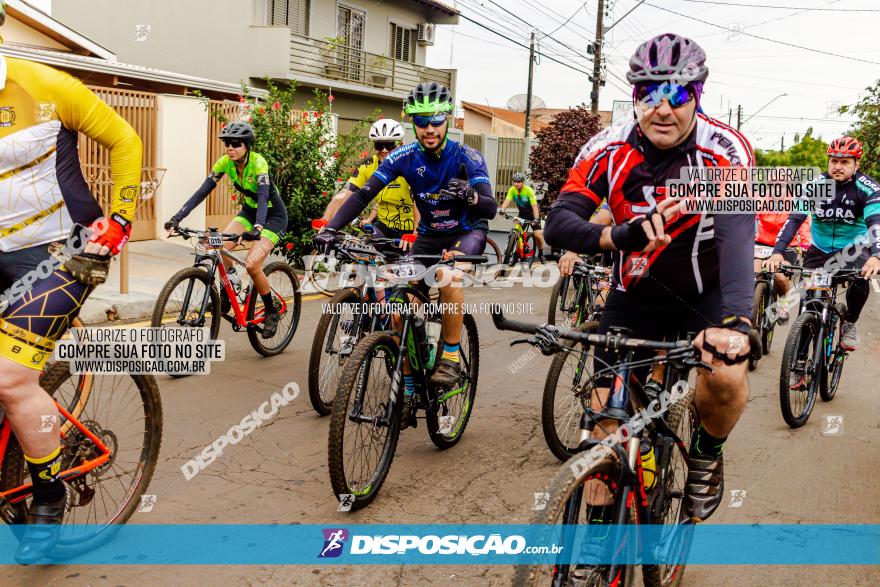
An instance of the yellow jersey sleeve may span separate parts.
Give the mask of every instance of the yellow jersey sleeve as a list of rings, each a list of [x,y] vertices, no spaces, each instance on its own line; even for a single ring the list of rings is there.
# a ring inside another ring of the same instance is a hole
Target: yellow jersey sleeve
[[[360,162],[349,180],[350,184],[358,188],[363,187],[369,178],[378,167],[378,158],[374,155],[365,159]]]
[[[32,80],[39,85],[44,85],[55,107],[58,118],[66,128],[85,134],[109,150],[111,174],[114,185],[110,213],[116,213],[130,221],[134,216],[140,191],[142,160],[142,142],[132,127],[108,105],[78,80],[63,72],[43,66],[30,69],[38,79]]]

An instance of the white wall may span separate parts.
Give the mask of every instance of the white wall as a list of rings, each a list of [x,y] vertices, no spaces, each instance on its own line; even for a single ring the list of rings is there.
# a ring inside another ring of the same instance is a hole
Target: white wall
[[[204,181],[208,149],[207,136],[208,114],[199,100],[191,97],[161,94],[158,98],[157,127],[157,167],[167,169],[161,185],[154,196],[156,200],[156,235],[165,235],[163,225],[183,204]],[[201,203],[190,215],[184,225],[196,229],[205,229],[205,203]],[[183,239],[171,239],[167,241],[189,246]]]

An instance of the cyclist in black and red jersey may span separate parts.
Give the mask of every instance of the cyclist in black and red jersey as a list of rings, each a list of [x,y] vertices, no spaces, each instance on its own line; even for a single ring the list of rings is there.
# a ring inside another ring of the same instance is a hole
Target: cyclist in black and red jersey
[[[746,377],[753,282],[754,214],[682,214],[672,199],[666,199],[666,180],[678,179],[686,166],[753,166],[753,151],[747,140],[736,130],[702,113],[699,107],[703,84],[708,74],[704,51],[692,40],[673,34],[662,34],[642,44],[633,55],[627,77],[632,84],[637,120],[624,126],[609,128],[597,135],[582,149],[549,215],[544,236],[551,245],[582,253],[615,252],[615,286],[604,308],[600,324],[601,334],[613,327],[629,328],[636,337],[652,339],[681,338],[688,332],[699,333],[695,341],[713,372],[700,370],[695,398],[701,421],[692,440],[685,504],[686,515],[698,522],[707,519],[723,499],[723,444],[747,405],[748,389]],[[587,221],[606,197],[614,219],[614,226],[604,226]],[[597,359],[613,365],[614,354],[597,348]],[[608,389],[600,389],[596,401],[605,402]]]

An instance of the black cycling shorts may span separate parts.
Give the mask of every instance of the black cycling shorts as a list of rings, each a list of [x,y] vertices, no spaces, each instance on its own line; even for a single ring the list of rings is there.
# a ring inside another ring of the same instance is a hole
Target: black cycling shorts
[[[273,206],[268,209],[266,221],[261,235],[269,239],[273,244],[277,245],[287,228],[288,218],[286,210],[282,207]],[[256,221],[257,209],[248,205],[244,205],[233,220],[244,226],[247,231],[253,230]]]
[[[473,229],[469,231],[451,234],[431,235],[419,234],[414,244],[413,255],[439,255],[446,251],[457,251],[466,255],[483,255],[487,240],[487,231],[480,229]]]
[[[50,356],[57,340],[66,332],[72,319],[77,316],[82,305],[93,289],[73,279],[49,253],[49,243],[13,251],[0,253],[0,289],[10,304],[3,312],[0,324],[0,355],[27,367],[39,370]]]
[[[616,289],[611,291],[600,316],[599,333],[605,334],[613,327],[621,327],[629,330],[631,336],[651,340],[663,340],[672,341],[684,339],[720,322],[721,316],[721,296],[720,287],[716,286],[695,300],[647,300]],[[608,365],[613,366],[624,357],[617,358],[614,352],[600,348],[594,348],[594,368],[596,372]],[[611,383],[612,373],[607,373],[598,380],[604,388]],[[649,351],[635,353],[635,360],[648,358],[653,354]],[[650,368],[636,369],[636,375],[643,381]]]

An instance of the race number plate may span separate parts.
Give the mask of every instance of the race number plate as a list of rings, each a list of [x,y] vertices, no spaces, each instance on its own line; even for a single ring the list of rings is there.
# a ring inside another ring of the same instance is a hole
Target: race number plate
[[[208,244],[211,246],[219,247],[223,245],[222,237],[217,233],[211,233],[208,237]]]
[[[754,257],[758,259],[765,259],[769,258],[772,254],[773,249],[769,247],[761,246],[756,246],[755,249]]]
[[[830,288],[832,281],[832,275],[825,273],[816,273],[811,276],[810,286],[813,288]]]

